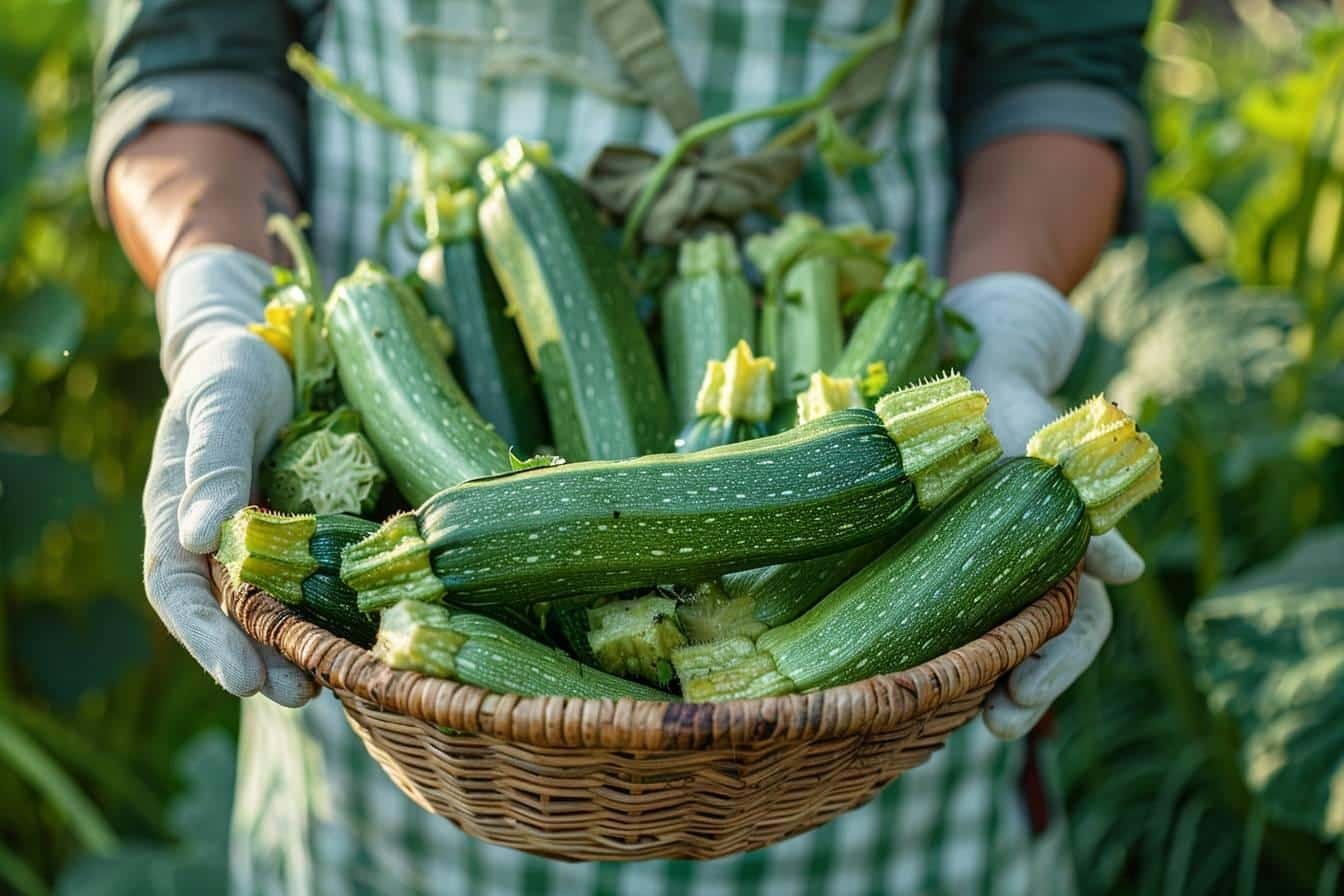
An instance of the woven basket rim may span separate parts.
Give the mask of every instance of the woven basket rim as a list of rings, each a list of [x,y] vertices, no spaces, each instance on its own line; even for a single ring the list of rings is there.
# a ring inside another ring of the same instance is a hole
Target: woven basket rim
[[[365,649],[302,618],[294,610],[252,586],[234,586],[222,565],[211,557],[211,575],[223,609],[254,639],[273,647],[325,687],[436,726],[541,747],[647,751],[687,750],[838,738],[893,730],[993,681],[1024,660],[1066,627],[1076,609],[1078,568],[1025,608],[976,640],[912,668],[806,694],[711,703],[592,700],[559,696],[527,697],[489,692],[477,687],[386,666]]]

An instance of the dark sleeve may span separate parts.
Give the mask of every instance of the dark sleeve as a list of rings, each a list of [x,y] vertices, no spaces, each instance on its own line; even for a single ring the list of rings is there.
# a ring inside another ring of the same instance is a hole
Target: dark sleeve
[[[105,217],[104,177],[115,152],[149,123],[159,121],[186,121],[230,124],[264,139],[302,193],[306,185],[306,91],[304,83],[288,69],[284,57],[290,43],[316,44],[326,0],[111,0],[95,69],[95,120],[88,158],[91,191],[96,209]]]
[[[1108,142],[1122,155],[1126,170],[1126,198],[1122,224],[1126,232],[1136,228],[1144,205],[1143,194],[1151,153],[1148,133],[1140,101],[1140,85],[1147,58],[1143,40],[1151,9],[1149,0],[1108,0],[1099,3],[1074,0],[964,0],[949,27],[944,102],[958,165],[986,143],[1018,133],[1049,131],[1072,133]]]

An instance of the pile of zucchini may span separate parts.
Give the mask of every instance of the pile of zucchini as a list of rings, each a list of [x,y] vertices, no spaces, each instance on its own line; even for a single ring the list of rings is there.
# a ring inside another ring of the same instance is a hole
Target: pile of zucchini
[[[266,507],[248,507],[224,524],[218,557],[235,581],[255,586],[394,666],[514,694],[653,700],[722,700],[802,692],[908,668],[974,639],[1039,596],[1077,564],[1088,542],[1161,485],[1158,451],[1121,411],[1098,397],[1039,431],[1024,457],[1005,462],[985,418],[987,398],[957,373],[939,374],[953,321],[938,305],[944,287],[918,259],[889,264],[890,237],[794,214],[744,245],[721,228],[684,241],[664,284],[638,278],[581,187],[552,164],[545,146],[512,139],[490,154],[469,138],[413,131],[418,167],[399,224],[420,254],[418,269],[402,277],[369,260],[324,291],[297,226],[276,221],[296,259],[296,271],[279,273],[259,333],[293,362],[301,416],[266,462]],[[391,122],[360,95],[346,105]],[[343,90],[318,69],[310,72],[325,91]],[[657,299],[653,318],[639,312],[649,295]]]

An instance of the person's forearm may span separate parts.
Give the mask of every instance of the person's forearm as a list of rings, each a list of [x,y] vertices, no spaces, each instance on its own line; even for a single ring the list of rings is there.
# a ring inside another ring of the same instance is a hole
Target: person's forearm
[[[152,125],[118,152],[108,170],[106,188],[111,221],[126,254],[145,283],[154,289],[163,271],[184,251],[204,244],[226,244],[274,262],[284,262],[283,250],[265,231],[266,218],[274,212],[297,213],[297,199],[284,170],[263,141],[226,125],[191,123],[162,123]]]
[[[961,173],[960,199],[948,252],[948,276],[952,286],[984,274],[1009,271],[1036,275],[1066,294],[1085,276],[1115,231],[1124,195],[1124,170],[1120,155],[1104,143],[1063,133],[1017,135],[987,144],[968,159]]]

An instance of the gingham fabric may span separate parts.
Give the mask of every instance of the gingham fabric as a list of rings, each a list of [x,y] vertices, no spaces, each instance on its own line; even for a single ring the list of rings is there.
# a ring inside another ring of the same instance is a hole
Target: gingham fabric
[[[1059,819],[1045,837],[1032,838],[1018,789],[1025,747],[995,741],[977,721],[964,728],[930,762],[891,785],[872,803],[812,832],[752,854],[707,862],[557,863],[475,841],[404,797],[364,750],[329,693],[300,711],[285,710],[256,697],[244,703],[240,774],[231,862],[235,892],[242,894],[469,894],[473,896],[749,894],[975,894],[1051,896],[1073,892]],[[620,76],[577,1],[341,0],[332,4],[319,53],[340,75],[388,99],[397,110],[451,128],[472,128],[497,139],[512,135],[548,140],[560,165],[578,174],[608,140],[666,149],[673,135],[654,112],[535,75],[482,83],[479,73],[492,54],[490,43],[540,45],[597,78]],[[869,144],[886,150],[882,162],[839,180],[811,166],[786,202],[838,224],[860,221],[899,232],[901,249],[941,261],[949,204],[948,155],[938,99],[938,3],[921,1],[884,105],[860,121]],[[877,23],[891,1],[680,0],[660,6],[674,48],[699,92],[704,115],[770,103],[813,87],[841,53],[817,34],[848,34]],[[378,227],[393,181],[405,173],[407,160],[399,141],[315,101],[312,111],[314,241],[325,271],[348,271],[360,257],[378,254]],[[456,33],[450,40],[409,44],[403,39],[414,25]],[[749,149],[769,134],[771,125],[762,123],[736,131],[738,149]],[[396,246],[389,262],[404,270],[413,260]]]

